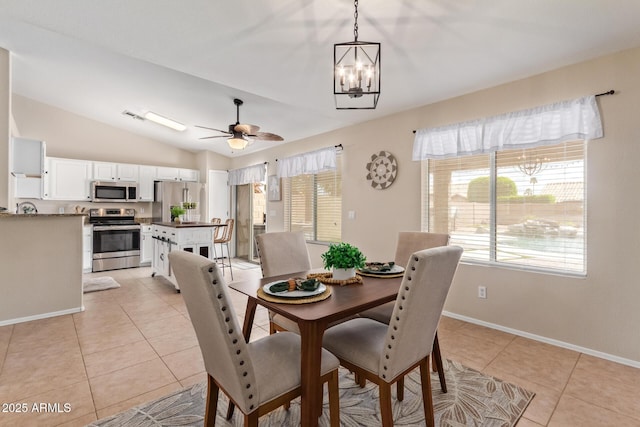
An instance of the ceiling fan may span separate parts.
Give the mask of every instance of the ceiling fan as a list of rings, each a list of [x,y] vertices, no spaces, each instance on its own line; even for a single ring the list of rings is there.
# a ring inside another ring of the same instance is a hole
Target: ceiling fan
[[[209,127],[195,125],[199,128],[220,132],[224,135],[217,135],[199,138],[200,139],[228,138],[227,142],[232,149],[243,149],[255,140],[262,141],[283,141],[282,137],[273,133],[259,132],[260,127],[255,125],[247,124],[243,124],[239,122],[239,109],[243,102],[242,100],[235,98],[234,103],[237,108],[237,120],[235,124],[230,124],[227,131]]]

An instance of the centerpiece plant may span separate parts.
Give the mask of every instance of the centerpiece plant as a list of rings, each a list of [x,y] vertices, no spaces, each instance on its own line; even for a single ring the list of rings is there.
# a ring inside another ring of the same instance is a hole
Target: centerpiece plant
[[[178,219],[179,222],[180,216],[181,216],[185,214],[185,209],[180,206],[172,206],[171,209],[171,214],[172,220]]]
[[[362,269],[365,265],[366,258],[358,248],[345,242],[334,244],[330,244],[329,249],[321,255],[325,269],[329,269],[333,268],[333,279],[344,280],[355,276],[355,269]]]

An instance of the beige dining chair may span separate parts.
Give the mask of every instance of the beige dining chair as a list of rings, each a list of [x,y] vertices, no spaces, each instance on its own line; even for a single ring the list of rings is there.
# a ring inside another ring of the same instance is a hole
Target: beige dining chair
[[[224,278],[217,264],[202,256],[184,251],[170,252],[169,258],[183,297],[198,340],[208,377],[208,386],[205,417],[205,426],[215,426],[219,389],[244,413],[245,426],[258,426],[258,418],[301,395],[301,338],[294,333],[284,332],[264,337],[249,343],[245,342]],[[323,383],[328,382],[330,420],[332,426],[339,426],[338,361],[330,352],[323,350],[321,360],[321,374]]]
[[[412,253],[425,249],[448,245],[450,238],[449,234],[443,233],[417,232],[399,232],[394,261],[397,265],[406,267]],[[360,317],[367,317],[389,325],[395,303],[391,302],[366,311],[359,314]],[[446,394],[447,389],[437,332],[434,337],[433,347],[432,362],[434,369],[438,372],[441,389]],[[397,398],[402,401],[404,389],[402,378],[397,384]]]
[[[397,298],[394,305],[391,321],[389,325],[367,318],[355,318],[327,329],[324,334],[323,346],[339,358],[340,364],[362,377],[378,385],[382,426],[393,426],[391,395],[391,385],[419,366],[426,426],[434,426],[433,404],[430,380],[429,360],[435,335],[445,301],[463,250],[457,246],[444,246],[423,250],[412,254],[408,263]]]
[[[311,263],[304,234],[305,233],[301,232],[272,232],[259,234],[255,237],[258,255],[260,259],[260,263],[263,277],[269,277],[304,271],[311,269]],[[295,322],[275,313],[269,312],[270,324],[270,333],[272,334],[278,331],[290,331],[299,333],[298,325]]]

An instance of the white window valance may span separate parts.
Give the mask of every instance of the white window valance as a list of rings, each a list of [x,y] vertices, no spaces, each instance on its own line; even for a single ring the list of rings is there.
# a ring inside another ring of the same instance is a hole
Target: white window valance
[[[336,169],[336,148],[332,146],[318,150],[313,151],[290,157],[279,159],[277,163],[277,173],[280,178],[292,177],[304,174],[315,174]]]
[[[251,166],[237,169],[229,170],[228,174],[229,184],[230,186],[235,185],[241,185],[260,182],[265,182],[266,178],[266,164],[262,163]]]
[[[529,109],[471,121],[439,127],[416,130],[413,149],[413,160],[438,159],[486,153],[517,148],[529,148],[537,146],[552,145],[574,140],[587,140],[601,138],[603,134],[601,119],[595,96],[589,96],[576,99],[564,101]]]

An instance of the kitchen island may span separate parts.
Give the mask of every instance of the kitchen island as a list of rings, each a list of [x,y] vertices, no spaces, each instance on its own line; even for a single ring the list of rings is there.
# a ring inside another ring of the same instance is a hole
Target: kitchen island
[[[226,224],[217,224],[202,222],[185,223],[167,222],[153,222],[152,227],[153,250],[152,265],[152,276],[161,275],[167,278],[174,286],[179,293],[180,290],[173,274],[169,263],[168,254],[172,251],[180,250],[195,253],[213,260],[213,240],[216,228]]]
[[[82,266],[82,235],[84,214],[20,214],[0,213],[0,235],[3,241],[0,250],[0,326],[83,311]]]

